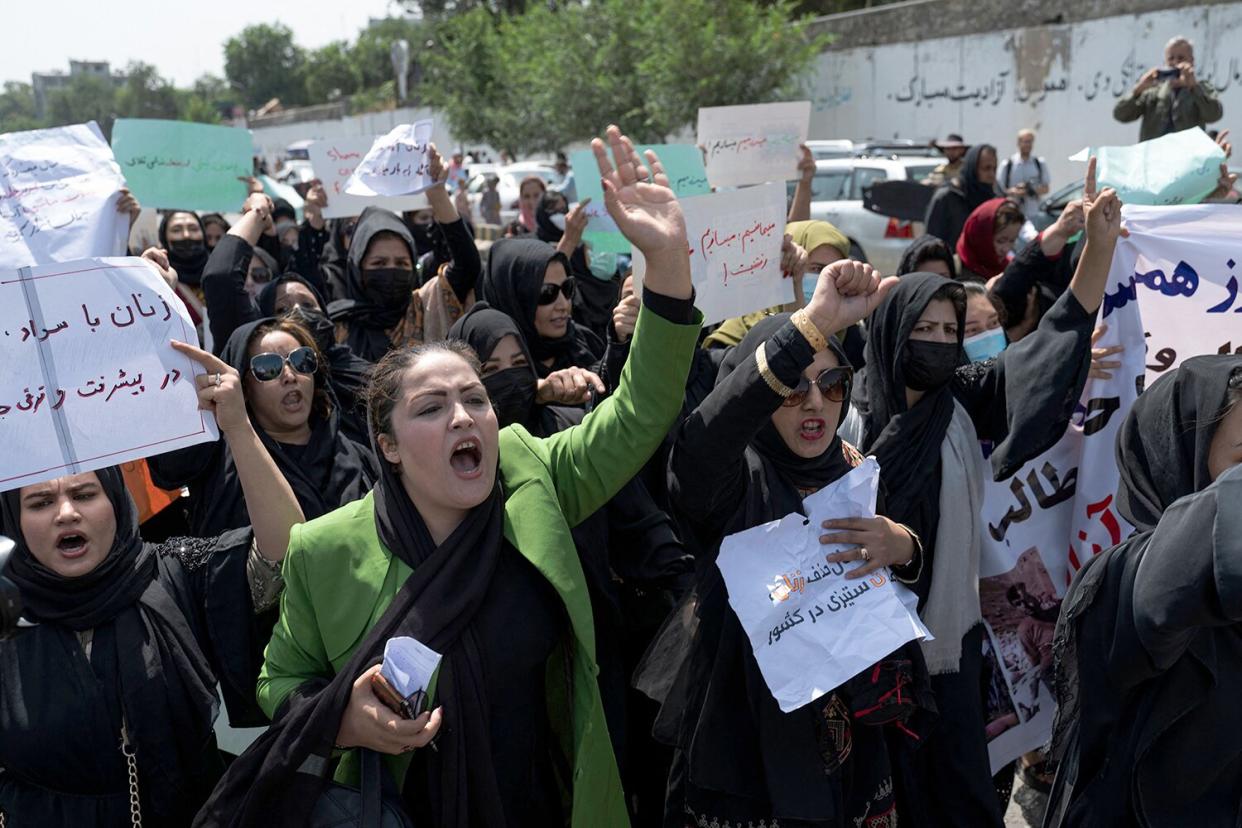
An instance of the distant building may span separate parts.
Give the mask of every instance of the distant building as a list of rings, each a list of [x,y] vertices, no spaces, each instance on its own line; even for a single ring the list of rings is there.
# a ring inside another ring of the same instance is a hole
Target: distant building
[[[112,73],[108,61],[86,61],[70,60],[68,74],[58,70],[48,73],[32,73],[32,84],[35,101],[36,117],[41,118],[45,116],[49,94],[54,90],[66,87],[72,78],[80,76],[92,76],[111,81],[114,86],[120,86],[126,81],[126,76]]]

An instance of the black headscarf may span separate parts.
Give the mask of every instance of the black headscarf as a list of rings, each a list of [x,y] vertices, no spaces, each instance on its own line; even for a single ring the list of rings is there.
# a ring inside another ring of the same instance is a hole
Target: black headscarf
[[[537,205],[535,214],[536,224],[536,235],[538,239],[554,245],[559,243],[564,234],[563,230],[555,225],[551,220],[553,213],[548,208],[550,204],[564,202],[565,198],[563,194],[555,191],[549,191],[544,194]]]
[[[487,271],[482,282],[482,297],[493,307],[511,317],[516,323],[536,359],[535,367],[540,376],[568,367],[588,367],[596,363],[603,351],[603,344],[595,335],[570,320],[566,335],[554,340],[543,339],[537,332],[534,322],[540,293],[548,266],[555,261],[561,263],[568,277],[572,271],[568,259],[551,245],[538,239],[522,238],[499,240],[490,249]],[[550,368],[543,365],[542,361],[552,357],[554,361]]]
[[[907,340],[934,294],[948,283],[942,276],[930,273],[914,273],[902,277],[869,318],[865,366],[855,388],[855,402],[864,423],[861,450],[877,457],[886,494],[887,516],[912,528],[921,538],[933,538],[938,516],[941,446],[955,409],[951,384],[926,392],[913,409],[908,408],[902,358]],[[959,343],[964,329],[964,308],[957,307]]]
[[[400,237],[409,248],[411,263],[416,261],[414,241],[407,226],[396,214],[382,208],[368,206],[359,217],[350,243],[345,275],[345,296],[333,302],[329,308],[329,315],[333,321],[347,323],[349,330],[346,342],[357,355],[372,362],[378,361],[391,347],[387,331],[397,325],[406,314],[413,293],[406,295],[404,301],[381,306],[374,303],[366,294],[363,283],[362,267],[370,242],[380,232],[391,232]]]
[[[1224,412],[1228,385],[1235,372],[1242,373],[1242,356],[1211,356],[1195,357],[1183,362],[1173,374],[1163,376],[1140,396],[1126,417],[1117,438],[1116,451],[1120,480],[1118,507],[1123,516],[1141,532],[1154,529],[1162,514],[1175,501],[1209,486],[1208,454],[1217,421]]]
[[[512,318],[480,301],[451,327],[447,337],[467,342],[478,356],[481,362],[487,362],[499,342],[506,336],[513,335],[528,362],[528,368],[514,367],[483,379],[502,427],[515,423],[523,424],[534,436],[545,437],[562,430],[577,422],[582,412],[577,411],[577,416],[558,406],[541,405],[534,402],[538,378],[533,357],[519,328]]]
[[[191,286],[201,285],[202,273],[209,255],[205,242],[206,234],[202,221],[195,212],[187,210],[174,210],[166,213],[162,218],[158,228],[158,237],[161,247],[167,250],[170,264],[176,269],[179,281]],[[183,213],[193,216],[199,225],[202,235],[200,248],[194,254],[182,254],[169,244],[167,237],[167,225],[172,216]]]
[[[215,692],[216,679],[183,613],[156,577],[158,552],[153,545],[144,544],[139,534],[138,512],[117,466],[95,471],[116,518],[116,533],[107,557],[92,571],[75,579],[61,576],[36,561],[20,529],[20,489],[0,493],[1,531],[17,543],[5,574],[20,588],[27,617],[52,628],[64,638],[67,652],[77,646],[73,633],[95,629],[94,647],[110,643],[113,651],[92,656],[109,660],[120,680],[120,697],[142,778],[147,781],[143,793],[158,814],[174,814],[190,790],[190,779],[197,769],[202,748],[210,736],[219,702]],[[98,633],[110,624],[115,632],[110,637]],[[40,681],[55,681],[55,676],[41,676]]]
[[[273,317],[277,314],[275,310],[276,294],[278,286],[292,282],[296,282],[306,287],[315,297],[319,310],[326,313],[327,303],[318,288],[306,278],[294,272],[288,272],[274,278],[261,289],[257,297],[257,304],[260,314],[266,317]],[[267,254],[255,248],[255,252]]]
[[[957,279],[957,268],[953,253],[945,242],[938,237],[928,234],[924,234],[912,242],[903,253],[895,275],[901,276],[921,271],[921,264],[926,261],[943,261],[949,269],[950,278]]]
[[[325,514],[364,496],[375,480],[378,472],[375,458],[365,447],[358,445],[341,433],[340,412],[332,394],[333,410],[326,416],[312,413],[309,424],[313,432],[309,443],[298,451],[275,441],[256,421],[255,430],[293,490],[308,520]],[[245,509],[232,455],[228,453],[221,461],[217,479],[206,484],[204,495],[210,499],[209,512],[227,508],[229,515]],[[258,327],[275,321],[269,317],[242,326],[233,332],[221,353],[221,358],[245,376],[249,363],[247,345]],[[325,358],[320,354],[320,365],[315,377],[315,390],[329,389]]]
[[[976,208],[985,202],[996,197],[995,185],[979,182],[977,175],[977,169],[980,157],[984,151],[991,151],[996,157],[996,148],[989,144],[976,144],[970,148],[964,158],[960,171],[955,179],[954,183],[965,197],[968,206],[967,215]]]
[[[504,501],[499,483],[484,502],[476,507],[443,543],[437,547],[392,464],[383,463],[374,491],[375,524],[381,543],[413,570],[387,610],[331,681],[302,686],[288,699],[272,726],[233,764],[194,824],[246,826],[260,823],[291,828],[304,826],[327,779],[298,771],[309,756],[329,757],[357,675],[381,660],[386,643],[393,637],[411,636],[444,655],[437,684],[437,702],[443,706],[444,719],[437,742],[437,761],[427,762],[434,824],[441,826],[503,825],[505,820],[491,761],[489,711],[480,647],[472,624],[490,586],[503,546]],[[373,436],[373,451],[380,451]]]

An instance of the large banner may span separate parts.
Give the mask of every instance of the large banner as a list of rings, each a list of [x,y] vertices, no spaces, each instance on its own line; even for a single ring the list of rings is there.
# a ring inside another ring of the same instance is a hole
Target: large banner
[[[1052,449],[1028,463],[1012,479],[987,485],[983,518],[986,526],[980,568],[980,600],[989,635],[984,648],[994,665],[986,715],[993,771],[1025,752],[1043,746],[1050,733],[1054,697],[1051,689],[1052,639],[1061,600],[1075,572],[1093,556],[1120,542],[1133,530],[1118,513],[1115,504],[1118,476],[1114,448],[1120,424],[1142,388],[1193,355],[1242,352],[1242,312],[1237,274],[1242,273],[1242,208],[1230,204],[1172,207],[1125,206],[1122,216],[1131,235],[1118,242],[1098,323],[1108,327],[1098,346],[1123,344],[1122,367],[1110,380],[1089,379],[1066,434]]]

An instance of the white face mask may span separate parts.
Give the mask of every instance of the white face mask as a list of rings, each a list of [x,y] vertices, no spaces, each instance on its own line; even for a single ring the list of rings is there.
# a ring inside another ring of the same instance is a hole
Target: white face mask
[[[566,215],[561,213],[550,215],[549,219],[553,225],[563,232],[566,226]]]
[[[968,358],[973,362],[981,362],[998,355],[1007,347],[1007,341],[1003,329],[997,328],[992,330],[985,331],[965,339],[963,345]]]

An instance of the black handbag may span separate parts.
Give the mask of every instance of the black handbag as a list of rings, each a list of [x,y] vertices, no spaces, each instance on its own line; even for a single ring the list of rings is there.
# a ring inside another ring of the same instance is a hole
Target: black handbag
[[[405,811],[400,797],[385,774],[379,753],[368,749],[360,749],[361,780],[360,787],[356,788],[336,782],[329,783],[317,800],[308,824],[309,828],[414,828],[414,824]]]

